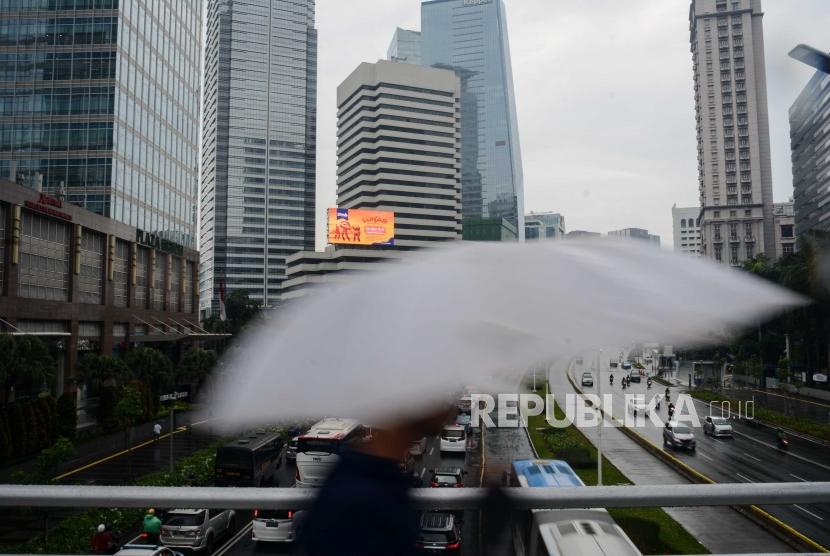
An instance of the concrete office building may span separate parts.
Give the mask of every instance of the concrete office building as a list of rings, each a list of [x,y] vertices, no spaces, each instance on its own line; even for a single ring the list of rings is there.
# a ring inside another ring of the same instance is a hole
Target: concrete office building
[[[338,87],[337,196],[338,208],[383,210],[395,212],[395,238],[393,247],[329,247],[324,253],[304,252],[290,256],[283,298],[288,300],[305,294],[308,286],[332,281],[333,277],[328,275],[341,270],[367,270],[377,261],[399,259],[404,251],[426,247],[440,242],[460,240],[462,236],[460,170],[459,78],[451,71],[386,61],[363,63]]]
[[[611,231],[607,232],[609,237],[643,240],[658,246],[660,245],[660,236],[658,235],[650,234],[647,229],[633,228],[627,228],[619,230]]]
[[[524,236],[523,176],[506,16],[503,0],[429,0],[421,3],[421,52],[423,65],[453,69],[461,79],[461,163],[464,233],[464,239],[487,240],[510,240],[512,231],[520,242]]]
[[[75,365],[83,354],[123,355],[128,348],[144,345],[163,349],[176,361],[187,344],[206,336],[197,324],[197,275],[198,255],[196,251],[50,196],[5,180],[0,180],[0,331],[17,335],[35,335],[44,339],[57,369],[56,394],[75,389]],[[83,394],[79,399],[80,408],[85,403]]]
[[[700,211],[700,207],[679,207],[675,204],[672,208],[673,232],[673,246],[675,252],[691,254],[692,255],[700,255],[701,237],[698,222]]]
[[[202,146],[200,264],[201,315],[205,317],[218,311],[220,290],[224,285],[225,291],[246,290],[251,298],[267,307],[278,304],[288,255],[301,250],[313,250],[315,241],[316,167],[316,107],[317,33],[314,27],[315,0],[274,1],[270,0],[208,0],[207,7],[204,114]]]
[[[395,32],[393,38],[387,51],[387,60],[392,61],[421,65],[421,33],[417,31],[408,30],[398,27]]]
[[[793,254],[797,251],[797,247],[795,226],[796,222],[794,203],[793,201],[782,203],[775,203],[773,207],[775,235],[776,259],[778,259],[785,255]]]
[[[601,237],[601,233],[582,230],[574,230],[566,234],[566,239],[576,239],[593,238],[597,238]]]
[[[830,160],[830,113],[827,109],[830,103],[830,55],[800,45],[794,52],[803,49],[813,58],[803,60],[818,69],[790,109],[789,113],[793,169],[795,231],[797,238],[803,238],[814,232],[830,234],[830,172],[827,161]]]
[[[775,257],[775,247],[772,208],[772,185],[761,0],[692,0],[690,11],[690,35],[694,77],[700,204],[701,249],[703,256],[736,266],[762,252],[772,261]]]
[[[525,215],[525,237],[526,241],[539,241],[564,239],[566,234],[564,216],[558,213],[547,212],[545,213],[532,213]]]
[[[0,177],[190,248],[195,249],[201,45],[201,10],[198,3],[169,0],[155,1],[153,10],[136,0],[78,0],[57,2],[53,0],[0,0]]]

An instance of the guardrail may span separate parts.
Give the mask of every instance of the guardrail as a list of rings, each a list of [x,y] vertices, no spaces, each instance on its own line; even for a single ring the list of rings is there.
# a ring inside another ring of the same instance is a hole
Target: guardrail
[[[751,483],[684,485],[648,485],[592,487],[510,488],[501,489],[515,509],[532,509],[671,507],[717,506],[756,504],[774,505],[800,503],[817,503],[830,501],[830,482],[796,483]],[[142,507],[177,507],[255,509],[308,509],[317,495],[314,489],[291,488],[169,487],[51,486],[1,485],[0,490],[0,507],[63,507],[86,508],[111,507],[131,508]],[[484,488],[459,489],[412,489],[411,494],[414,505],[420,509],[464,510],[480,508],[491,491]]]

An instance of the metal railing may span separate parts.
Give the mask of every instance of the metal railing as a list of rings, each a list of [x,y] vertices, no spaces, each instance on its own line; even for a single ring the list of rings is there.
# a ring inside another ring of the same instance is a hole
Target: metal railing
[[[830,482],[758,483],[612,486],[594,487],[510,488],[502,489],[515,509],[612,508],[723,506],[756,504],[763,505],[776,505],[800,503],[818,503],[830,501]],[[45,486],[1,485],[0,490],[0,507],[65,507],[84,508],[117,507],[123,508],[156,507],[229,508],[238,509],[286,509],[297,510],[310,508],[316,494],[316,489],[290,488],[175,487]],[[480,508],[491,491],[485,488],[441,489],[411,489],[413,504],[420,509],[462,510]]]

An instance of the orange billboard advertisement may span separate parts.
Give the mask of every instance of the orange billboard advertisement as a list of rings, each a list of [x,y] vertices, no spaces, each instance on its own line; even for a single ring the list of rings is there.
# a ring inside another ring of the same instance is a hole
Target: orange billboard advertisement
[[[374,245],[389,246],[394,245],[394,212],[373,210],[357,209],[328,208],[328,242],[332,244],[351,245]]]

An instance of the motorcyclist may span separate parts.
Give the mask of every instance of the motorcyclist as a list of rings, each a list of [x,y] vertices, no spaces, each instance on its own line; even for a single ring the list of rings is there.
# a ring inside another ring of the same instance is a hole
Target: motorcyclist
[[[670,391],[669,387],[666,387],[665,392],[665,398],[667,401],[670,400]]]
[[[668,408],[668,414],[669,420],[671,420],[673,416],[675,411],[675,407],[673,403],[669,403]]]
[[[146,542],[149,544],[155,545],[159,544],[159,537],[161,529],[161,521],[155,514],[155,509],[149,508],[143,520],[142,529],[146,537]]]
[[[612,373],[609,378],[610,382],[610,385],[614,386],[613,385],[614,380],[614,376]]]
[[[649,390],[652,386],[652,380],[650,376],[647,380],[647,387]]]
[[[112,532],[108,530],[105,524],[100,524],[93,535],[91,541],[92,550],[93,554],[114,554],[118,549],[118,544]]]
[[[783,429],[779,428],[776,432],[777,442],[779,446],[783,446],[786,444],[787,440],[786,434]]]

